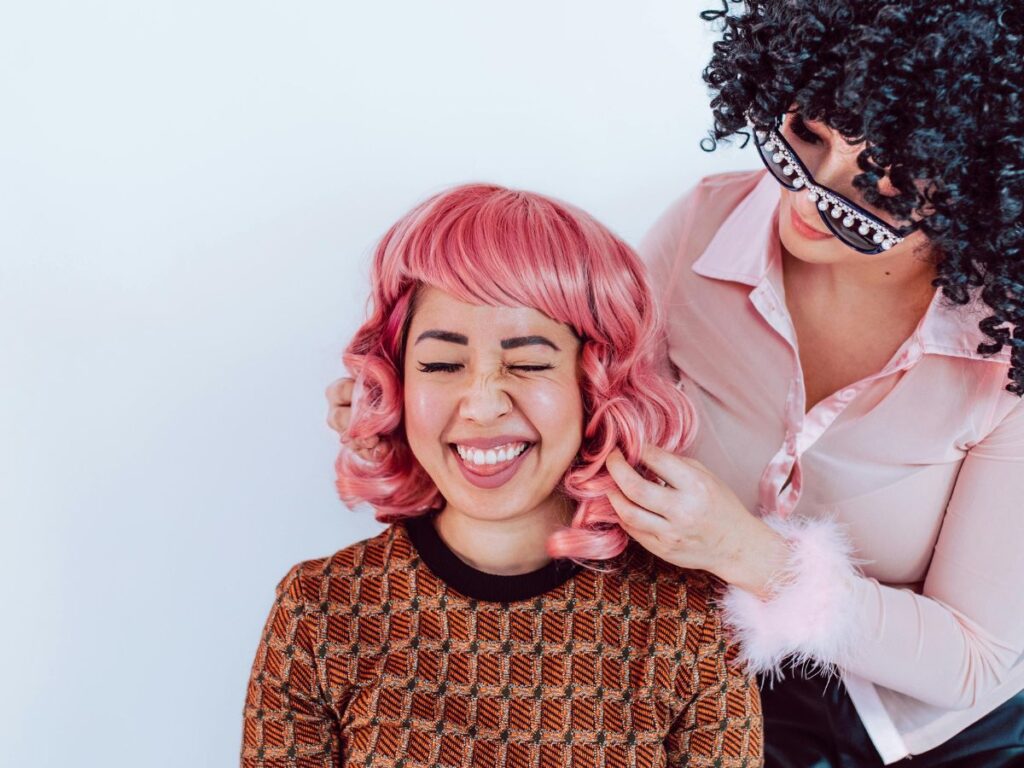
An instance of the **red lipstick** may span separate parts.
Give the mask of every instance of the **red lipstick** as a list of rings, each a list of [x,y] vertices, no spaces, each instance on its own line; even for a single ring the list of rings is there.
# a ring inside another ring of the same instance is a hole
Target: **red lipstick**
[[[791,225],[798,235],[807,239],[814,240],[822,240],[835,237],[829,233],[822,232],[812,227],[797,213],[795,205],[790,203],[790,213]]]

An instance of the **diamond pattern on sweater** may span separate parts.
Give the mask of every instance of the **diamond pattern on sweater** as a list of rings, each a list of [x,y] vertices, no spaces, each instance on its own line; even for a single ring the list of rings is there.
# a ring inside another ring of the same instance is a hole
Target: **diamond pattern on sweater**
[[[504,603],[476,600],[454,590],[427,569],[400,523],[373,538],[292,568],[280,583],[254,662],[245,704],[241,765],[245,768],[364,766],[371,768],[456,768],[480,766],[623,768],[671,765],[738,767],[762,765],[760,703],[754,682],[729,663],[736,649],[727,642],[711,597],[718,585],[705,573],[677,570],[632,547],[626,568],[610,572],[583,570],[541,597]]]

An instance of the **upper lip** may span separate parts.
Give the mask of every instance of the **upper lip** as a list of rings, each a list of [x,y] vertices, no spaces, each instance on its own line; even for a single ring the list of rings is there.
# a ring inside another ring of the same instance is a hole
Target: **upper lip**
[[[525,437],[512,435],[500,435],[495,437],[477,438],[453,439],[450,443],[458,445],[477,449],[486,450],[509,444],[520,443],[531,443],[535,441]]]

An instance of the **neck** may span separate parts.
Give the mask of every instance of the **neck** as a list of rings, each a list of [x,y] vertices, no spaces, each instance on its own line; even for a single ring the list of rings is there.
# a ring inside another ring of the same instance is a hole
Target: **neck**
[[[478,570],[497,575],[515,575],[532,572],[546,565],[551,559],[546,550],[547,540],[552,533],[569,522],[572,511],[571,503],[562,496],[553,496],[529,512],[506,519],[490,520],[469,514],[450,505],[446,506],[437,516],[436,529],[446,545],[464,562]]]
[[[784,248],[782,249],[785,279],[801,282],[811,281],[839,297],[868,291],[875,297],[883,296],[904,297],[910,294],[925,294],[929,297],[935,292],[931,284],[936,275],[935,267],[931,260],[912,252],[896,251],[886,256],[876,256],[869,259],[835,263],[817,263],[804,261],[795,257]]]

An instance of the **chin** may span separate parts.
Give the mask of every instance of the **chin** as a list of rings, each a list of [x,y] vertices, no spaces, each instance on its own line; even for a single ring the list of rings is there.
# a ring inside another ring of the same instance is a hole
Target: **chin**
[[[531,512],[543,503],[544,498],[538,499],[515,493],[467,492],[462,489],[454,489],[450,495],[444,493],[442,488],[442,494],[449,505],[455,507],[465,516],[482,521],[510,520]]]

